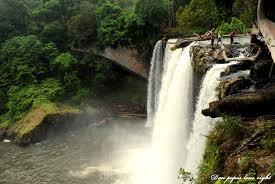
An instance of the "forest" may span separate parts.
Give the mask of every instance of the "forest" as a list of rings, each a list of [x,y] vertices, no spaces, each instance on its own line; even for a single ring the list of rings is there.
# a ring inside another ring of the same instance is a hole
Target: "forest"
[[[214,28],[226,34],[234,30],[240,33],[246,33],[256,20],[257,0],[145,0],[0,0],[0,42],[1,46],[0,53],[0,123],[6,126],[21,119],[28,112],[33,108],[43,104],[50,104],[57,101],[61,102],[73,97],[99,97],[118,87],[123,78],[123,72],[110,61],[91,52],[79,53],[75,49],[89,49],[102,50],[108,47],[115,48],[119,46],[133,47],[137,49],[144,61],[149,62],[154,44],[165,35],[174,34],[188,37],[194,33],[203,33]]]

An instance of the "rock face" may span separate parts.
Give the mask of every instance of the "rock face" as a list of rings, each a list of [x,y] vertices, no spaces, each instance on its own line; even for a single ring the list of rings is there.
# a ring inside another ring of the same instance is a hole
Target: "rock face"
[[[275,101],[275,86],[265,89],[257,90],[253,92],[231,96],[226,97],[221,100],[212,102],[209,104],[209,108],[203,110],[202,113],[203,115],[212,117],[213,118],[219,117],[223,115],[224,114],[228,114],[237,116],[240,115],[246,117],[256,117],[262,115],[271,114],[275,114],[275,109],[273,108]]]
[[[191,52],[192,56],[192,65],[195,71],[202,74],[205,74],[209,67],[210,66],[215,63],[223,63],[225,62],[223,56],[222,57],[222,52],[220,48],[211,47],[193,46],[190,52]]]
[[[225,71],[220,74],[222,76],[220,77],[226,76],[241,70],[247,70],[251,69],[251,68],[254,64],[253,62],[249,61],[242,61],[242,62],[232,65],[228,66]]]
[[[262,60],[258,62],[251,68],[251,71],[250,75],[253,80],[263,80],[268,78],[271,70],[272,64],[272,60]]]
[[[47,134],[48,131],[50,127],[56,127],[60,126],[66,122],[71,122],[73,121],[80,116],[80,112],[78,110],[70,108],[70,107],[63,106],[59,106],[55,109],[50,111],[46,109],[43,107],[39,107],[33,110],[26,115],[23,119],[16,123],[11,127],[9,128],[8,132],[8,136],[14,138],[15,143],[19,145],[29,145],[27,144],[38,142],[46,138]]]
[[[219,85],[219,99],[222,99],[230,95],[236,94],[240,92],[240,90],[246,89],[250,87],[252,85],[252,81],[243,77],[239,77],[234,79],[229,79],[222,81]]]

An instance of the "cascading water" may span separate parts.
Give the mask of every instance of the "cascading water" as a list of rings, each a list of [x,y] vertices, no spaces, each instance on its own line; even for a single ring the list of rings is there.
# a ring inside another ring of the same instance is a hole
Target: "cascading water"
[[[183,49],[179,49],[171,51],[171,44],[176,40],[169,40],[165,52],[162,63],[161,41],[157,43],[152,57],[148,89],[148,120],[147,125],[154,124],[151,159],[153,161],[150,176],[145,184],[175,184],[182,183],[178,178],[178,170],[183,167],[186,171],[191,172],[195,178],[198,173],[198,169],[203,157],[206,141],[206,137],[218,119],[213,119],[203,116],[201,112],[203,109],[207,108],[210,102],[217,100],[216,89],[220,81],[220,74],[227,66],[237,63],[233,62],[226,64],[216,64],[206,73],[201,86],[196,108],[195,115],[193,109],[193,76],[193,69],[191,65],[190,48],[193,44]],[[228,77],[237,77],[240,75],[248,75],[249,71],[243,71]],[[163,67],[163,72],[159,69]]]
[[[197,103],[196,110],[194,118],[192,132],[190,136],[186,147],[187,151],[187,155],[183,168],[190,172],[195,176],[197,175],[198,169],[199,166],[203,157],[204,149],[205,149],[206,137],[213,126],[217,119],[212,119],[209,117],[203,116],[201,112],[203,109],[207,108],[210,102],[217,100],[216,91],[215,93],[216,88],[219,84],[220,73],[225,70],[227,66],[234,64],[234,62],[226,64],[217,64],[212,67],[206,74],[203,80],[199,96]]]
[[[163,67],[163,49],[162,47],[163,43],[161,40],[157,42],[154,49],[153,54],[151,61],[150,71],[149,75],[147,99],[147,113],[148,117],[146,126],[152,126],[154,115],[158,105],[158,96],[160,88],[161,83],[161,79]]]
[[[193,71],[190,60],[190,45],[184,49],[179,49],[173,52],[169,51],[165,52],[164,67],[161,89],[159,95],[159,102],[154,121],[153,144],[154,165],[152,169],[154,173],[153,174],[153,184],[173,184],[181,182],[177,178],[179,169],[184,164],[185,156],[184,154],[186,151],[184,146],[187,142],[189,135],[189,131],[192,121],[193,111],[192,107],[193,95]],[[166,47],[170,49],[170,46]]]

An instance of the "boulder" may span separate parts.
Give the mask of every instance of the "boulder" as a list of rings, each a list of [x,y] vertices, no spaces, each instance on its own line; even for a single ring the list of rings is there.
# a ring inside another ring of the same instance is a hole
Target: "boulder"
[[[228,66],[223,73],[222,71],[220,75],[222,77],[229,75],[238,71],[242,71],[251,69],[251,68],[254,64],[253,62],[249,61],[242,61],[242,62],[232,65]]]
[[[236,94],[240,92],[240,90],[246,89],[250,87],[252,85],[252,81],[243,77],[239,77],[237,78],[229,79],[225,80],[220,83],[218,88],[219,90],[219,99],[222,99],[230,95]]]
[[[263,80],[268,79],[271,69],[272,65],[272,60],[261,60],[255,64],[251,69],[250,75],[253,80]]]
[[[205,74],[209,67],[210,66],[215,63],[223,63],[225,62],[222,55],[222,51],[219,48],[211,47],[193,46],[190,52],[191,52],[192,58],[192,65],[195,71],[201,74]]]
[[[205,74],[209,67],[214,64],[218,63],[220,64],[225,63],[225,59],[223,57],[222,49],[218,46],[193,46],[190,51],[191,53],[192,59],[191,57],[192,63],[191,61],[194,71],[195,71],[201,74]],[[237,52],[237,48],[233,47],[229,47],[229,50],[226,51],[226,53],[228,57],[232,57],[239,54],[239,52]]]

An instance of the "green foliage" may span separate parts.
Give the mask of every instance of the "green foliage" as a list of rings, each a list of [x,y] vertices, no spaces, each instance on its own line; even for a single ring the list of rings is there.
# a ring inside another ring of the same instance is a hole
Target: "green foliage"
[[[271,127],[265,131],[265,134],[263,138],[261,139],[260,144],[265,150],[274,151],[275,149],[275,141],[274,134],[275,136],[274,130],[274,126],[273,128]]]
[[[96,42],[97,34],[97,25],[95,12],[93,7],[87,6],[89,7],[84,8],[84,9],[81,13],[77,15],[72,17],[69,21],[68,26],[68,31],[70,42],[71,45],[78,48],[90,46],[95,42]]]
[[[137,15],[139,17],[144,21],[145,25],[150,27],[154,29],[157,29],[164,25],[167,19],[166,14],[167,16],[167,11],[164,6],[164,1],[162,0],[138,0],[137,4],[136,5],[135,12]]]
[[[1,43],[5,40],[10,38],[14,36],[19,36],[17,35],[23,34],[27,32],[27,12],[26,8],[22,2],[17,0],[0,0],[0,43]]]
[[[210,141],[208,141],[206,147],[204,155],[202,164],[200,166],[199,170],[199,174],[198,178],[196,182],[197,184],[201,184],[210,183],[211,175],[215,174],[219,174],[219,171],[222,166],[222,158],[219,152],[219,147],[214,143]]]
[[[135,8],[135,12],[138,17],[142,20],[142,24],[139,25],[139,29],[135,31],[139,33],[136,37],[136,43],[142,43],[140,47],[145,47],[142,52],[146,51],[148,49],[152,50],[153,46],[155,43],[159,38],[160,30],[162,30],[167,23],[168,21],[168,10],[165,6],[165,1],[163,0],[138,0]],[[148,47],[149,44],[149,49]]]
[[[224,160],[224,155],[220,154],[221,150],[220,145],[226,142],[228,143],[226,144],[232,144],[230,143],[235,142],[238,140],[242,139],[242,137],[245,133],[246,132],[245,128],[241,125],[241,121],[238,118],[229,116],[224,116],[222,121],[219,122],[218,121],[213,130],[208,137],[208,140],[206,146],[202,164],[201,165],[199,169],[199,175],[196,183],[201,184],[207,183],[211,183],[210,178],[211,180],[211,175],[216,174],[220,174],[220,172],[222,172]],[[230,152],[230,150],[222,150],[222,152]]]
[[[257,10],[258,0],[235,0],[234,4],[233,5],[233,11],[235,15],[236,16],[241,18],[239,19],[247,25],[247,26],[251,26],[252,24],[256,22],[257,18]]]
[[[56,57],[53,63],[58,69],[60,71],[72,71],[72,67],[78,63],[77,59],[75,59],[75,57],[70,54],[72,53],[66,52],[68,53],[63,53]]]
[[[246,25],[238,19],[234,17],[233,17],[230,23],[225,23],[224,21],[218,29],[223,34],[228,34],[234,31],[237,33],[246,33],[247,31]]]
[[[98,35],[99,46],[104,47],[109,47],[107,46],[115,47],[119,45],[127,45],[136,44],[136,39],[143,35],[142,34],[139,29],[144,25],[142,19],[136,14],[132,11],[127,9],[123,9],[116,5],[110,2],[107,2],[98,7],[96,13],[97,17],[98,25],[97,31]]]
[[[6,76],[3,80],[9,84],[22,85],[35,82],[39,79],[43,78],[48,71],[49,70],[48,66],[49,62],[48,59],[52,59],[57,53],[52,44],[48,44],[44,45],[40,42],[36,36],[29,36],[25,37],[15,37],[6,41],[2,46],[0,53],[0,67],[1,73]]]
[[[24,87],[13,86],[9,89],[8,94],[8,101],[7,105],[8,109],[8,116],[11,121],[18,120],[24,116],[26,112],[32,108],[33,106],[37,106],[43,103],[55,100],[56,98],[62,94],[62,88],[59,81],[52,79],[47,79],[41,83],[29,85]]]
[[[203,32],[206,30],[212,29],[217,23],[218,19],[218,15],[217,8],[215,4],[214,0],[192,0],[189,5],[185,6],[184,8],[182,7],[179,8],[176,14],[176,18],[180,28],[182,32],[191,32],[189,31]]]
[[[227,140],[237,140],[241,138],[244,134],[246,130],[242,124],[241,126],[241,122],[238,118],[230,116],[224,116],[222,121],[218,122],[215,127],[213,131],[213,133],[211,139],[213,139],[214,142],[218,144]]]
[[[96,73],[93,81],[92,88],[94,92],[94,94],[98,95],[106,92],[109,91],[109,87],[108,86],[114,82],[117,77],[116,74],[113,69],[114,69],[112,64],[111,63],[104,60],[98,60],[95,65],[95,71]]]

